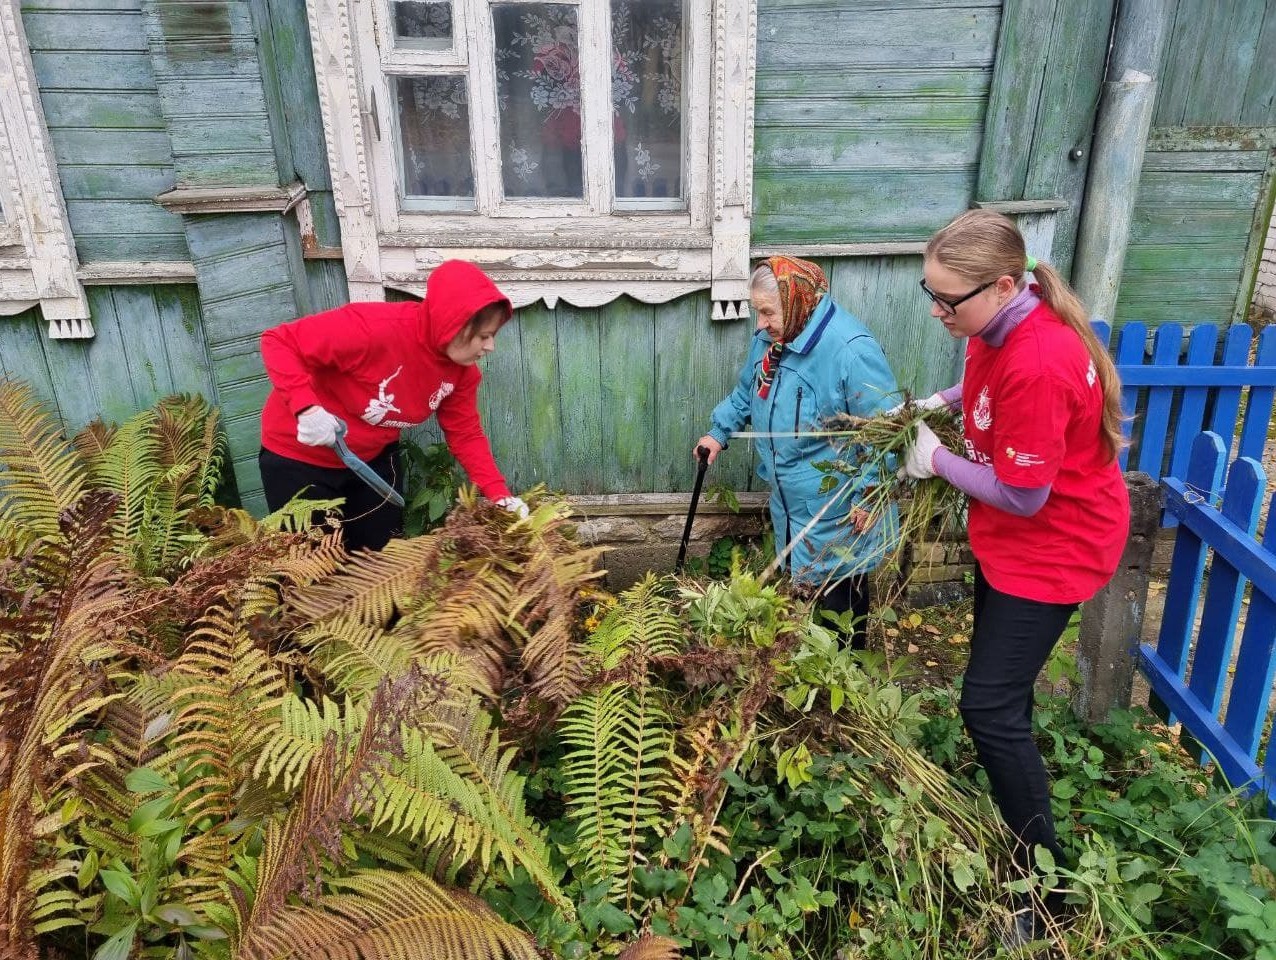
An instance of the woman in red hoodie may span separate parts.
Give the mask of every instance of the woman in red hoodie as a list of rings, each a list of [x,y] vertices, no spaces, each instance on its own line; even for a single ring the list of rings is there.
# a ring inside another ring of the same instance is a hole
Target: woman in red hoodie
[[[509,489],[494,460],[478,414],[476,399],[481,375],[476,362],[494,349],[495,334],[512,317],[512,304],[477,266],[457,259],[440,264],[429,277],[424,302],[354,303],[272,328],[261,335],[262,356],[273,387],[262,413],[262,446],[259,462],[268,507],[276,511],[301,491],[315,499],[344,498],[346,549],[380,548],[402,528],[402,510],[389,503],[345,469],[333,449],[340,420],[346,424],[345,440],[352,451],[401,492],[403,481],[396,450],[402,429],[419,425],[436,413],[448,447],[483,495],[523,517],[528,509]]]

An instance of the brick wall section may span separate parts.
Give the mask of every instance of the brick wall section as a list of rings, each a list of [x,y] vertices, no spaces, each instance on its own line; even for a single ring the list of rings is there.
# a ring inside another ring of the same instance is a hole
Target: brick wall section
[[[1260,264],[1254,292],[1254,302],[1262,309],[1271,314],[1276,314],[1276,216],[1273,216],[1268,232]]]
[[[606,586],[613,591],[623,590],[650,571],[665,573],[673,571],[689,506],[689,496],[674,494],[634,494],[630,495],[582,496],[570,498],[575,512],[576,535],[582,543],[606,547],[602,562],[607,571]],[[959,599],[969,594],[968,576],[973,572],[973,559],[963,530],[955,530],[944,540],[912,544],[903,558],[907,584],[902,599],[906,606],[925,606]],[[748,538],[761,536],[766,525],[767,493],[743,493],[739,494],[740,510],[735,514],[723,505],[702,500],[698,506],[688,547],[688,557],[706,556],[715,540],[728,536]],[[899,573],[882,567],[875,578],[875,595],[879,602],[897,602]]]

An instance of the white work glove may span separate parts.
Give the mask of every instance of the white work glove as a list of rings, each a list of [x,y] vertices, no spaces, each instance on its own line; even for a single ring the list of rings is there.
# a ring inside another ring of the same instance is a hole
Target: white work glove
[[[334,446],[337,438],[340,423],[339,419],[321,406],[314,405],[302,412],[297,419],[297,438],[300,443],[310,446]]]
[[[496,501],[497,506],[501,507],[507,511],[515,514],[521,519],[526,519],[529,515],[529,507],[522,499],[516,496],[507,496]]]
[[[926,411],[947,408],[950,403],[937,391],[925,399],[913,401],[913,406],[921,410]],[[892,416],[902,411],[906,403],[902,401],[882,413],[887,416]]]
[[[899,477],[907,477],[920,480],[936,476],[933,464],[934,454],[944,446],[931,428],[923,421],[919,420],[916,425],[917,433],[916,439],[906,452],[903,463],[898,473]]]

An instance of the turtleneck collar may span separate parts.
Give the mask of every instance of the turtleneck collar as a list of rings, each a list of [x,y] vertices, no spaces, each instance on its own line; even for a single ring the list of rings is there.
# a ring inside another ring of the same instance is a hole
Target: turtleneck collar
[[[1031,283],[1026,285],[1003,305],[985,327],[978,335],[989,346],[1000,348],[1010,334],[1041,302],[1036,286]]]

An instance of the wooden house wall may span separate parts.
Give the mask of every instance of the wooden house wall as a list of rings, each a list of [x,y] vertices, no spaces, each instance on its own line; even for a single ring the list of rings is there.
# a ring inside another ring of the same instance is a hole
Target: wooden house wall
[[[0,375],[31,382],[39,396],[55,408],[69,434],[96,418],[119,423],[168,394],[186,392],[215,397],[205,342],[198,293],[193,285],[170,284],[150,286],[94,286],[87,290],[96,336],[90,340],[55,340],[47,338],[47,325],[36,309],[0,320]]]
[[[0,363],[54,395],[70,427],[99,414],[117,421],[172,388],[206,391],[224,407],[239,486],[251,506],[261,506],[255,463],[259,407],[268,387],[255,342],[262,328],[346,299],[341,261],[305,259],[295,217],[268,213],[177,216],[151,200],[171,185],[307,184],[321,247],[339,245],[303,0],[235,0],[195,4],[158,0],[23,0],[23,11],[77,241],[83,258],[190,260],[199,286],[91,288],[97,340],[77,343],[48,342],[34,315],[0,321]],[[1092,126],[1114,0],[1028,0],[1002,8],[1001,0],[759,0],[754,246],[815,256],[828,270],[835,297],[875,331],[903,384],[921,393],[953,382],[959,371],[957,347],[932,320],[917,285],[920,242],[951,216],[977,202],[1066,201],[1054,224],[1054,259],[1067,268],[1087,165],[1071,156]],[[710,411],[732,386],[752,333],[750,321],[713,322],[706,293],[653,307],[624,298],[602,308],[521,309],[487,364],[481,399],[496,455],[517,488],[540,482],[573,493],[686,490],[692,481],[691,446],[707,425]],[[1190,247],[1195,228],[1208,241],[1188,251],[1199,273],[1217,256],[1238,257],[1235,223],[1262,200],[1264,145],[1230,151],[1180,149],[1149,153],[1128,267],[1130,307],[1146,311],[1169,263],[1160,246]],[[1230,122],[1271,127],[1271,69],[1257,53],[1276,28],[1267,14],[1257,20],[1255,47],[1215,72],[1207,48],[1188,50],[1188,24],[1210,4],[1181,0],[1156,123],[1171,127]],[[749,446],[736,443],[715,470],[716,478],[741,490],[753,485]],[[1218,305],[1237,293],[1239,274],[1209,294]],[[1232,92],[1227,114],[1201,85]],[[1230,0],[1238,17],[1272,5]],[[1232,31],[1202,26],[1225,44]]]
[[[1160,83],[1117,306],[1116,320],[1230,323],[1242,319],[1248,305],[1266,228],[1271,218],[1274,173],[1276,169],[1276,4],[1266,0],[1167,0],[1173,8],[1170,33],[1165,46]]]
[[[79,259],[83,264],[105,261],[189,261],[181,218],[156,205],[152,198],[174,186],[174,158],[144,33],[140,0],[22,0],[21,12]]]

